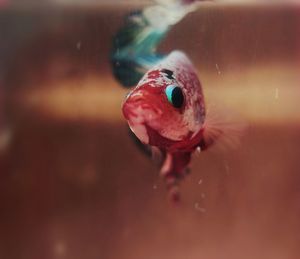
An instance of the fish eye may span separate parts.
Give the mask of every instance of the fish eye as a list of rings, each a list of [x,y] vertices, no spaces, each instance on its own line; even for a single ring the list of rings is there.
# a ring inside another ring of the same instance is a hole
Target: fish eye
[[[166,87],[165,91],[168,101],[176,108],[181,108],[184,102],[184,96],[182,91],[180,87],[174,85],[170,85]]]

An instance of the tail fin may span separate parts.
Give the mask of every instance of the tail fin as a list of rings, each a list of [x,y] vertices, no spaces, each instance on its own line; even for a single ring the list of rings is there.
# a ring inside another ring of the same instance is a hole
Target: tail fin
[[[160,60],[160,56],[153,52],[166,33],[166,31],[159,31],[151,26],[146,19],[142,11],[137,11],[126,17],[125,24],[114,37],[111,58],[114,77],[125,87],[130,87],[136,85],[146,71],[154,65]]]
[[[130,87],[136,85],[146,71],[158,63],[164,56],[164,55],[157,53],[157,47],[162,40],[173,25],[180,21],[185,15],[194,10],[194,1],[187,0],[177,1],[172,1],[160,0],[157,5],[150,6],[140,11],[135,11],[126,17],[124,26],[119,31],[113,38],[113,44],[111,54],[111,61],[114,75],[119,82],[125,87]]]

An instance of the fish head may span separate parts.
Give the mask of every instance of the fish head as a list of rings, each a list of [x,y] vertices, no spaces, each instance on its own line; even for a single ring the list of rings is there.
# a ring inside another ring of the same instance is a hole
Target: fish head
[[[133,132],[139,139],[142,143],[165,148],[166,142],[176,142],[188,139],[198,132],[203,125],[205,113],[203,100],[200,89],[200,82],[198,86],[199,90],[193,91],[184,85],[182,81],[176,79],[173,71],[163,68],[159,68],[151,71],[142,79],[135,89],[128,94],[122,108],[124,116],[128,122],[129,126]]]

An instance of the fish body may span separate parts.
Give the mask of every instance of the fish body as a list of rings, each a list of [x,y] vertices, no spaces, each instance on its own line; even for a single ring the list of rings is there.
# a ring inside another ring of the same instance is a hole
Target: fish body
[[[207,144],[205,138],[205,121],[206,115],[204,98],[201,84],[198,78],[193,65],[185,54],[179,51],[173,51],[158,64],[148,71],[139,82],[135,88],[128,94],[122,108],[124,116],[128,122],[129,126],[134,134],[138,137],[141,142],[152,147],[155,152],[160,152],[164,158],[161,168],[161,174],[165,179],[174,199],[178,199],[177,185],[178,179],[182,178],[188,170],[191,154],[196,149],[207,149]]]

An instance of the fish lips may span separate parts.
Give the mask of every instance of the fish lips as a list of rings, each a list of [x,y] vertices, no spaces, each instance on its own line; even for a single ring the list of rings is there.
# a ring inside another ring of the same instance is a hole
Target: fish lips
[[[129,121],[133,119],[140,122],[141,123],[147,123],[157,119],[162,115],[162,110],[158,107],[157,106],[157,97],[150,94],[144,93],[140,91],[136,91],[138,92],[134,92],[128,96],[123,104],[122,110],[123,112],[124,117]]]
[[[143,94],[139,93],[134,93],[129,95],[123,104],[122,110],[124,116],[128,122],[129,126],[134,133],[143,143],[148,144],[149,142],[149,138],[147,128],[151,128],[158,123],[160,118],[162,114],[162,110],[156,107],[157,103],[157,98],[152,95]]]

